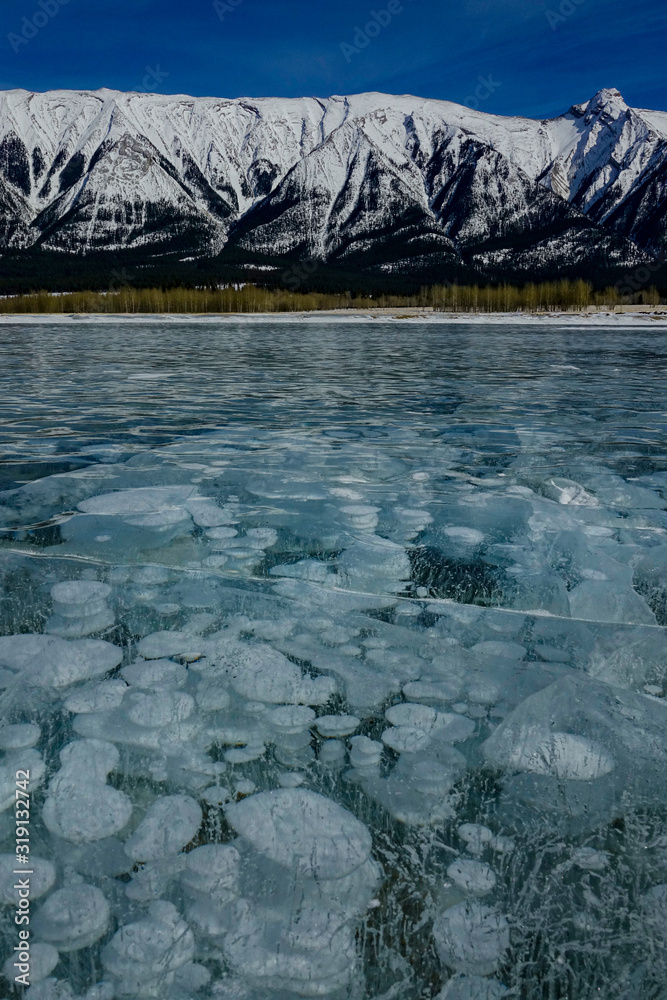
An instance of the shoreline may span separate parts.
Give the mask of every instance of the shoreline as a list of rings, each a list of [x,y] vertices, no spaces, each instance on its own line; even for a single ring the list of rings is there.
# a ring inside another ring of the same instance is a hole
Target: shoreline
[[[274,322],[279,323],[302,322],[392,322],[396,321],[425,324],[516,325],[551,325],[584,327],[653,327],[667,320],[666,308],[645,307],[641,308],[623,307],[617,311],[544,312],[538,313],[436,312],[430,307],[398,307],[393,308],[297,311],[293,312],[185,313],[0,313],[0,325],[38,325],[72,323],[114,324],[121,322],[153,323],[160,322],[175,323]]]

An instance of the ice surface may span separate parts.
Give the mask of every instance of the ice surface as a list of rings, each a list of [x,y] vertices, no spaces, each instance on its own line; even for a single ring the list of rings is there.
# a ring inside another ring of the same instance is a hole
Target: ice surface
[[[320,996],[335,995],[344,991],[355,971],[356,961],[354,938],[339,915],[324,910],[305,908],[291,920],[256,905],[243,909],[236,927],[225,938],[224,952],[228,961],[244,980],[261,989],[283,990],[297,996]]]
[[[647,925],[656,930],[663,938],[667,937],[666,926],[667,928],[667,883],[652,886],[652,887],[646,891],[641,900],[641,905]]]
[[[448,877],[468,894],[474,896],[483,896],[492,891],[496,884],[496,877],[491,868],[487,865],[471,859],[462,858],[452,863],[447,869]]]
[[[28,723],[24,724],[6,725],[0,729],[0,749],[7,750],[29,748],[33,746],[39,741],[41,734],[39,726]]]
[[[80,681],[102,676],[119,665],[122,660],[122,651],[111,643],[92,639],[82,639],[69,642],[60,638],[41,635],[0,636],[0,664],[19,672],[26,683],[45,688],[64,688]]]
[[[368,764],[350,753],[350,762],[355,766],[349,777],[359,783],[369,797],[375,800],[398,822],[413,827],[428,827],[453,818],[455,810],[449,793],[466,772],[466,761],[462,754],[450,747],[444,745],[436,746],[423,741],[423,731],[415,731],[421,735],[417,740],[410,740],[407,750],[399,743],[400,758],[388,777],[383,777],[378,768],[379,760],[370,759]]]
[[[149,807],[143,819],[125,843],[125,850],[129,857],[137,861],[154,861],[175,854],[188,844],[195,836],[201,824],[202,816],[201,808],[193,798],[183,795],[158,797]]]
[[[582,828],[622,813],[634,803],[664,801],[664,785],[660,782],[667,766],[667,707],[662,699],[653,699],[576,675],[559,681],[527,699],[506,717],[482,748],[486,760],[510,773],[525,772],[508,781],[506,788],[510,801],[516,796],[531,806],[562,813],[558,820]]]
[[[150,903],[146,917],[122,926],[102,951],[102,962],[106,972],[112,979],[117,995],[131,997],[160,997],[173,983],[177,970],[191,963],[195,953],[194,937],[188,925],[180,916],[175,906],[170,903],[160,900]]]
[[[342,737],[349,736],[354,733],[360,724],[360,720],[356,716],[346,715],[329,715],[319,717],[316,724],[319,733],[325,737]]]
[[[495,910],[473,900],[454,905],[436,917],[433,930],[436,948],[441,959],[445,964],[458,972],[484,976],[495,972],[503,960],[510,944],[509,929],[506,918]]]
[[[171,509],[180,509],[198,491],[193,487],[171,487],[165,486],[122,490],[93,497],[78,504],[79,509],[88,514],[107,515],[133,515],[148,514]]]
[[[52,862],[36,856],[32,856],[30,866],[32,873],[30,880],[30,895],[32,899],[38,899],[46,894],[52,887],[56,879],[56,870]],[[17,881],[17,877],[14,871],[16,867],[16,854],[1,854],[0,859],[0,901],[5,905],[17,904],[18,893],[14,886]]]
[[[51,590],[53,614],[45,624],[45,630],[50,633],[69,638],[75,638],[102,632],[114,624],[114,614],[108,602],[112,594],[112,588],[106,584],[82,580],[56,584]]]
[[[537,726],[534,730],[526,729],[518,735],[516,748],[511,751],[507,760],[507,767],[512,770],[530,772],[538,774],[549,774],[562,779],[590,781],[609,773],[614,769],[614,758],[605,750],[603,746],[585,738],[570,734],[550,731],[545,727],[540,730]]]
[[[97,740],[82,740],[66,746],[60,753],[60,769],[49,783],[43,811],[44,823],[53,834],[73,843],[85,843],[101,840],[117,833],[125,827],[132,812],[132,802],[126,794],[106,784],[107,775],[119,765],[120,755],[113,744]]]
[[[457,831],[459,838],[465,842],[468,850],[472,853],[481,853],[485,845],[493,843],[493,833],[487,826],[477,823],[464,823],[458,827]]]
[[[168,659],[160,659],[147,662],[139,661],[125,667],[121,672],[122,677],[129,684],[139,689],[148,690],[177,687],[181,687],[187,682],[187,671],[185,667]]]
[[[311,878],[336,879],[350,874],[369,858],[371,849],[370,833],[352,815],[332,801],[311,791],[299,789],[284,789],[258,794],[237,804],[228,806],[225,813],[232,826],[262,854]]]
[[[431,742],[430,736],[422,729],[409,726],[397,726],[383,731],[381,737],[384,744],[399,753],[414,753],[418,751],[423,750],[429,746]]]
[[[14,750],[6,752],[0,763],[0,812],[4,812],[15,805],[17,773],[19,769],[29,772],[30,776],[31,787],[36,790],[42,784],[46,771],[46,767],[42,754],[33,748]]]
[[[60,960],[60,956],[57,949],[52,945],[35,941],[30,948],[30,982],[34,985],[42,982],[48,978]],[[5,961],[3,968],[5,976],[9,981],[13,981],[18,971],[15,967],[15,955]]]
[[[38,909],[34,918],[34,930],[38,938],[51,945],[61,952],[77,951],[87,947],[99,940],[106,931],[110,918],[110,909],[109,904],[102,892],[95,886],[79,883],[72,886],[59,889],[50,896]]]
[[[54,612],[67,615],[70,608],[77,609],[70,613],[74,616],[79,613],[79,608],[83,607],[89,614],[89,609],[96,610],[102,605],[106,603],[111,594],[111,587],[105,584],[88,581],[73,581],[57,584],[51,588],[51,596],[54,603]]]
[[[193,634],[174,631],[156,633],[146,636],[138,643],[137,650],[141,656],[147,659],[160,659],[192,653],[200,656],[203,645]]]
[[[289,703],[311,705],[325,704],[336,689],[335,683],[331,677],[311,678],[303,675],[301,670],[289,661],[284,655],[268,646],[255,645],[240,649],[234,656],[228,670],[231,685],[238,695],[251,700],[269,703]]]
[[[501,1000],[508,992],[506,987],[496,980],[472,975],[457,975],[450,980],[443,991],[437,996],[435,1000]]]
[[[4,909],[3,963],[13,949],[16,773],[29,769],[35,1000],[132,999],[294,1000],[298,997],[485,1000],[613,994],[623,1000],[664,993],[667,746],[667,480],[658,443],[657,333],[606,333],[603,351],[595,333],[549,327],[549,339],[507,326],[494,330],[494,360],[483,360],[465,328],[409,324],[409,348],[376,319],[364,326],[330,327],[317,345],[302,322],[295,356],[293,327],[283,324],[277,353],[274,324],[231,325],[220,341],[185,324],[194,379],[177,367],[147,426],[116,378],[93,379],[96,397],[57,438],[38,435],[31,461],[82,465],[8,490],[0,499],[4,530],[0,539],[0,893]],[[240,344],[255,357],[300,359],[280,387],[248,381]],[[99,450],[99,393],[112,407],[116,452]],[[8,478],[32,447],[7,427],[15,457],[3,467]],[[144,326],[112,329],[129,356]],[[326,367],[338,337],[349,346],[344,364]],[[378,382],[357,368],[369,343]],[[183,336],[180,321],[162,320],[162,337]],[[303,374],[314,362],[328,371],[316,384]],[[86,421],[94,442],[75,448]],[[434,375],[418,360],[426,344]],[[108,364],[125,372],[122,350]]]

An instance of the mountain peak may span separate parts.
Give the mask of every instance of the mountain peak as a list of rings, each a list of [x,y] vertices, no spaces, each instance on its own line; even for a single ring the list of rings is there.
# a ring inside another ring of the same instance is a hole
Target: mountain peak
[[[227,260],[276,269],[287,261],[325,257],[342,266],[419,275],[468,268],[485,275],[560,273],[584,260],[632,270],[646,247],[658,253],[667,243],[664,146],[667,113],[629,110],[617,89],[605,88],[566,115],[542,121],[493,115],[451,103],[372,93],[325,99],[225,99],[120,92],[105,88],[94,92],[0,93],[0,250],[38,246],[51,251],[136,250],[143,254],[217,258],[224,248]],[[582,229],[582,213],[591,224]]]
[[[625,103],[620,91],[615,88],[601,88],[594,97],[593,100],[599,102],[606,102],[611,101]]]
[[[588,101],[572,107],[569,112],[578,118],[587,115],[607,115],[614,119],[623,114],[629,109],[620,92],[615,88],[602,88]]]

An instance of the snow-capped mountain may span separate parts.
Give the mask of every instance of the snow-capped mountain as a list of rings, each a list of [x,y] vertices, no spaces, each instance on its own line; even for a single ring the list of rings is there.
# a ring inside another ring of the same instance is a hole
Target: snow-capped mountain
[[[542,121],[485,114],[447,102],[374,94],[330,98],[230,100],[103,91],[30,93],[18,90],[0,93],[0,246],[5,252],[32,247],[74,253],[133,250],[152,258],[163,254],[224,255],[259,266],[301,259],[320,260],[372,271],[453,273],[463,264],[489,276],[512,272],[537,276],[550,270],[619,269],[662,255],[667,247],[667,113],[631,109],[616,90],[603,90],[558,118]]]

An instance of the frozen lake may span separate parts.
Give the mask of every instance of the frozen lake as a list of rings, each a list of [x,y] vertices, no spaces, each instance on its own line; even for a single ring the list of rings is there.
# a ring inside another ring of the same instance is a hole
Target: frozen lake
[[[109,322],[0,325],[0,892],[5,991],[15,976],[15,772],[30,770],[31,1000],[142,998],[261,1000],[326,997],[336,1000],[562,1000],[614,995],[619,1000],[665,1000],[667,985],[667,331],[402,322]]]

